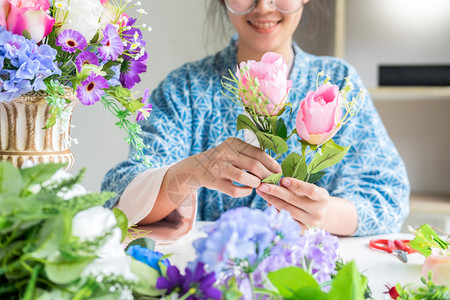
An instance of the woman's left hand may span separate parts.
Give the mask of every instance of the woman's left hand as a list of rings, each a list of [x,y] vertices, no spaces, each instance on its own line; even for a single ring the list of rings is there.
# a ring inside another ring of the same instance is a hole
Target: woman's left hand
[[[324,228],[329,207],[330,200],[330,196],[327,190],[314,184],[308,183],[294,178],[286,177],[280,181],[280,185],[276,185],[263,183],[256,190],[259,195],[279,210],[283,209],[289,211],[292,217],[300,223],[305,230],[305,226]]]

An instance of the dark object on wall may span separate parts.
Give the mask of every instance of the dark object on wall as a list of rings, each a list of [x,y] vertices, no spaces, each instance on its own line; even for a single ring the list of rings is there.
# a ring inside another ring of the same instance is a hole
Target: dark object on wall
[[[382,86],[450,86],[450,65],[428,66],[407,66],[381,65],[379,68],[379,85]]]

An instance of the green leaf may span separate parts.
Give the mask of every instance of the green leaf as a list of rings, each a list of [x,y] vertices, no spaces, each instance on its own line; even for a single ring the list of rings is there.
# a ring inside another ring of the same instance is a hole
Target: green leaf
[[[415,231],[415,238],[411,241],[409,243],[410,246],[422,254],[427,258],[431,253],[431,248],[446,249],[448,248],[449,244],[440,238],[432,228],[427,224],[425,224]]]
[[[287,129],[284,120],[282,118],[278,118],[276,125],[276,132],[277,136],[278,136],[284,139],[285,141],[287,138]]]
[[[128,219],[124,213],[123,212],[123,211],[117,208],[113,208],[112,210],[114,214],[117,221],[117,226],[121,229],[122,233],[121,243],[122,242],[125,240],[128,232]]]
[[[84,258],[84,259],[71,262],[56,259],[55,261],[46,263],[45,266],[45,272],[48,278],[52,281],[57,284],[68,284],[78,279],[83,271],[95,258]]]
[[[29,31],[25,30],[23,30],[22,35],[24,37],[27,39],[31,40],[32,38],[32,37]]]
[[[262,149],[267,149],[271,150],[277,154],[281,154],[287,152],[288,150],[288,146],[285,140],[278,136],[271,134],[258,131],[256,133],[255,131],[259,144],[264,148]]]
[[[324,144],[323,143],[322,149],[322,153],[316,152],[313,158],[308,167],[308,173],[316,173],[336,164],[337,163],[342,160],[347,153],[351,146],[343,147],[336,144],[331,140],[330,140]]]
[[[320,289],[321,288],[313,287],[305,287],[301,288],[295,292],[291,299],[293,300],[302,299],[326,300],[329,299],[328,294]]]
[[[53,163],[49,163],[45,164],[38,164],[29,168],[19,169],[23,179],[25,188],[27,188],[35,184],[41,184],[46,181],[50,179],[57,171],[66,165],[62,163],[57,164]]]
[[[325,171],[319,171],[319,172],[311,174],[310,175],[307,182],[312,183],[314,183],[321,179],[326,173]]]
[[[222,298],[225,300],[231,300],[240,299],[242,295],[238,287],[236,277],[232,276],[230,280],[228,280],[227,285],[220,285],[219,288],[221,290],[222,294]]]
[[[243,130],[244,129],[248,129],[254,131],[252,132],[257,132],[258,130],[256,126],[251,119],[246,116],[247,115],[240,114],[237,119],[237,131]]]
[[[307,167],[304,157],[294,152],[290,154],[289,154],[281,164],[282,169],[284,177],[292,177],[300,180],[304,180],[306,176],[307,172],[306,173]]]
[[[139,261],[132,258],[130,265],[132,273],[137,276],[137,281],[135,284],[134,291],[142,295],[149,296],[156,296],[160,295],[164,293],[164,291],[156,289],[156,281],[159,276],[160,278],[158,271],[143,263]]]
[[[131,97],[131,91],[129,89],[121,87],[122,86],[115,86],[115,91],[118,98],[126,98]]]
[[[316,280],[308,273],[304,270],[298,267],[286,267],[273,272],[268,272],[268,277],[271,282],[278,290],[281,296],[288,298],[292,298],[294,294],[302,288],[307,287],[320,290],[320,287]],[[341,299],[346,299],[344,298],[338,298]]]
[[[19,195],[23,187],[23,180],[19,170],[15,167],[9,162],[0,162],[0,195],[4,196],[7,195]]]
[[[278,184],[278,183],[281,178],[283,174],[284,173],[279,173],[275,174],[272,174],[269,176],[263,179],[262,182],[267,183],[274,184]]]
[[[126,105],[131,112],[133,113],[144,106],[145,104],[137,100],[133,100],[135,101],[131,101],[126,104]]]
[[[64,231],[64,219],[60,216],[56,216],[56,217],[46,220],[39,231],[36,243],[39,247],[31,253],[31,257],[38,258],[45,258],[52,253],[58,249],[62,239]]]
[[[354,261],[352,261],[343,267],[336,275],[333,280],[332,286],[329,295],[329,299],[340,299],[357,300],[361,300],[365,299],[364,295],[365,289],[365,284],[362,279]]]
[[[144,248],[149,248],[147,249],[154,250],[155,248],[155,241],[149,238],[145,238],[145,237],[143,238],[139,238],[134,240],[128,244],[125,250],[126,250],[130,247],[136,245],[138,245]]]

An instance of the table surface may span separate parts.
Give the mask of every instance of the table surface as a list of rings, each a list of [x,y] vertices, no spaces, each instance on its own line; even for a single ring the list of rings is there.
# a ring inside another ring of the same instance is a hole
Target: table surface
[[[403,263],[394,255],[379,251],[371,250],[368,246],[370,240],[379,238],[388,239],[409,239],[413,238],[413,234],[398,233],[400,234],[389,234],[366,237],[347,237],[339,238],[339,247],[338,252],[341,257],[346,261],[354,260],[357,264],[359,271],[363,273],[369,280],[369,285],[372,291],[372,295],[374,299],[390,299],[384,293],[387,289],[385,284],[394,285],[398,283],[420,285],[421,267],[425,257],[418,253],[409,254],[407,264]],[[206,222],[196,222],[195,229],[171,244],[157,245],[156,250],[166,254],[173,254],[170,259],[172,263],[176,265],[180,268],[184,268],[188,262],[195,259],[195,250],[192,246],[192,242],[198,238],[204,236],[204,233],[199,230]]]

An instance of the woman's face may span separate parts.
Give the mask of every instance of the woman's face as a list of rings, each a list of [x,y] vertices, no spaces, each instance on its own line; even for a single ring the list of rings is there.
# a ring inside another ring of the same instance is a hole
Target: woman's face
[[[303,8],[291,14],[283,14],[278,11],[266,0],[259,0],[254,10],[244,15],[237,15],[227,11],[229,18],[239,35],[239,50],[247,53],[251,53],[257,57],[269,51],[281,53],[288,53],[285,51],[291,51],[292,36],[298,25],[302,16]],[[310,0],[303,0],[304,4]]]

